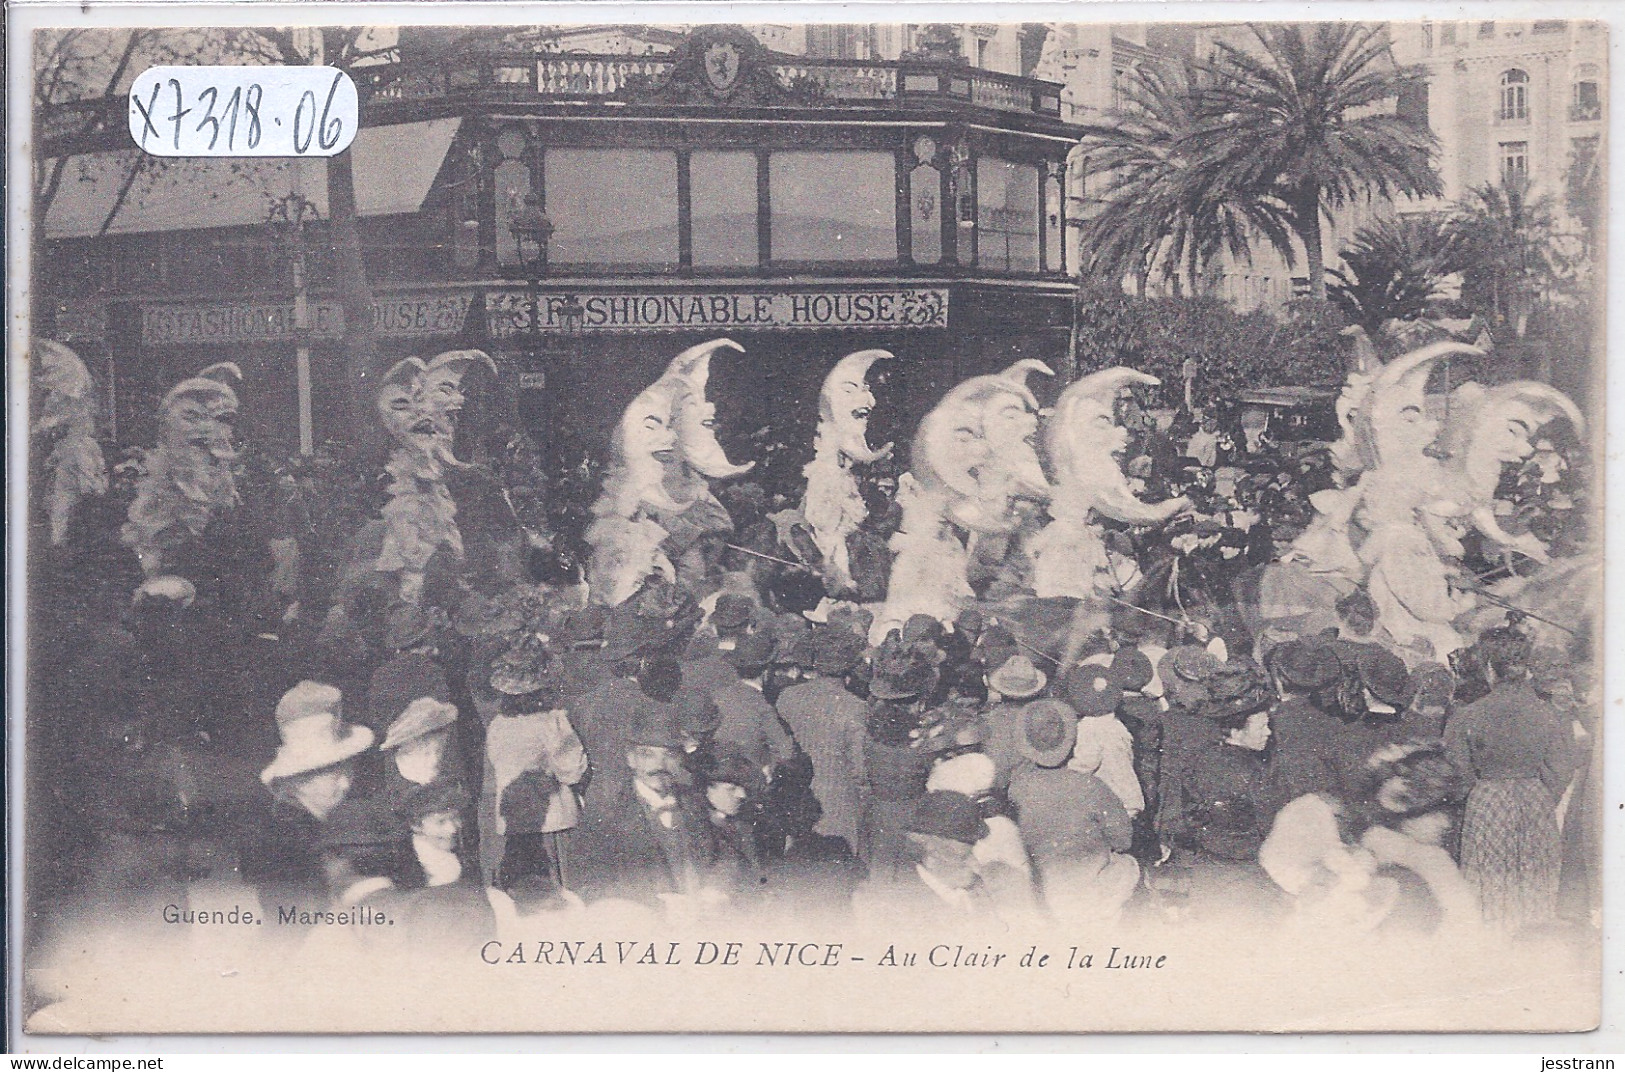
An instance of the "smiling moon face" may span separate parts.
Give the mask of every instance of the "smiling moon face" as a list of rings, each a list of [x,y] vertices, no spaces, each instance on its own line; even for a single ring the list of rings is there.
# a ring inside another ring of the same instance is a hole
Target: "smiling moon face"
[[[711,354],[717,349],[738,347],[726,339],[701,347],[695,357],[686,361],[680,356],[665,378],[674,380],[675,404],[673,408],[674,427],[684,460],[692,469],[709,478],[720,479],[741,475],[754,467],[754,462],[736,466],[730,462],[716,438],[716,406],[706,398]]]
[[[820,397],[820,418],[827,426],[840,452],[855,461],[867,464],[878,461],[890,454],[890,445],[872,451],[867,442],[868,421],[877,400],[864,379],[873,361],[890,358],[892,354],[883,350],[867,350],[848,355],[839,362],[826,378]]]
[[[651,459],[663,463],[673,460],[678,439],[673,423],[673,402],[670,390],[662,383],[657,383],[639,394],[623,414],[620,430],[623,447],[629,464],[634,460]]]
[[[984,428],[993,464],[1013,479],[1014,489],[1047,496],[1049,488],[1033,442],[1038,429],[1038,416],[1022,396],[1008,392],[1001,392],[990,397],[984,413]]]

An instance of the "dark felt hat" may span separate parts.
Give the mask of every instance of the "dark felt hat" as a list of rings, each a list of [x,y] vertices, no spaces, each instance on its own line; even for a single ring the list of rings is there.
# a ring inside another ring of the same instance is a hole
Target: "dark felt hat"
[[[939,837],[969,845],[973,845],[986,835],[987,829],[977,804],[972,798],[960,793],[938,791],[929,793],[918,802],[905,825],[906,832]]]
[[[1078,715],[1084,717],[1102,716],[1114,712],[1124,693],[1107,669],[1096,665],[1082,664],[1069,669],[1063,679],[1063,688],[1066,700]]]
[[[827,676],[836,677],[846,674],[862,657],[868,645],[862,636],[841,628],[827,627],[815,630],[812,648],[813,662],[812,669]]]
[[[802,665],[804,661],[809,665],[811,661],[807,646],[813,625],[801,615],[785,613],[776,616],[764,632],[773,638],[775,644],[772,661],[776,665]]]
[[[944,628],[941,622],[929,615],[915,614],[908,618],[902,627],[901,638],[905,643],[913,643],[921,641],[940,642],[944,634]]]
[[[732,593],[724,593],[718,596],[711,618],[711,624],[719,630],[736,630],[748,624],[752,619],[756,610],[756,602],[746,596]]]
[[[721,712],[712,697],[695,689],[682,689],[671,701],[677,710],[678,723],[687,736],[699,738],[711,737],[721,724]]]
[[[745,790],[749,798],[758,799],[764,794],[767,787],[762,768],[735,750],[727,750],[717,756],[707,770],[707,781],[713,784],[720,783],[735,785]]]
[[[775,637],[766,631],[758,631],[739,638],[732,650],[724,653],[723,658],[743,677],[754,677],[760,675],[773,663],[777,648]]]
[[[686,747],[686,739],[680,719],[680,709],[676,704],[652,703],[646,705],[641,717],[627,738],[629,744],[681,750]]]
[[[1276,674],[1286,686],[1298,690],[1313,691],[1331,687],[1341,676],[1341,667],[1335,651],[1327,645],[1303,639],[1295,639],[1279,645],[1269,652],[1268,661]]]
[[[398,806],[399,813],[409,824],[431,814],[450,812],[461,814],[466,811],[471,801],[468,791],[457,781],[442,779],[426,785],[416,787],[407,794]]]
[[[1357,665],[1360,681],[1373,697],[1382,703],[1401,709],[1407,708],[1414,696],[1415,691],[1409,670],[1398,656],[1378,646],[1370,645],[1358,655]]]
[[[1149,684],[1153,676],[1153,667],[1149,658],[1145,653],[1136,647],[1124,646],[1113,655],[1109,671],[1116,684],[1124,691],[1137,691]]]
[[[939,660],[931,658],[926,645],[909,645],[888,641],[877,654],[869,687],[870,696],[884,700],[902,700],[916,698],[932,690],[937,685]]]

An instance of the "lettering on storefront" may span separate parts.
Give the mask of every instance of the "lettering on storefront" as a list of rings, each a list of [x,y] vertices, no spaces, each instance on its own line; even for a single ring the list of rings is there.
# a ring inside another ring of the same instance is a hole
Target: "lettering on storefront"
[[[949,296],[945,288],[894,288],[851,291],[756,293],[749,292],[664,294],[636,293],[543,294],[534,302],[524,293],[503,292],[487,295],[491,329],[494,335],[509,336],[531,332],[532,308],[539,314],[541,332],[628,333],[655,331],[716,330],[914,329],[947,328]]]
[[[294,341],[297,337],[294,302],[217,305],[149,305],[142,309],[142,342],[144,346],[217,344]],[[462,332],[472,295],[388,298],[373,302],[373,327],[383,336],[401,338],[452,336]],[[314,340],[333,340],[342,337],[344,322],[343,309],[336,301],[310,301],[307,313],[308,337]]]

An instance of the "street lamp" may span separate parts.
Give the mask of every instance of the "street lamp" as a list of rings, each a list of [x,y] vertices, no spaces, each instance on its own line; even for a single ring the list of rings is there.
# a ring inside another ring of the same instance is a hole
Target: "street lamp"
[[[535,192],[524,195],[523,206],[514,211],[510,218],[509,229],[516,242],[519,260],[530,275],[539,276],[545,271],[549,244],[556,227],[542,209],[540,197]]]
[[[294,331],[296,346],[295,360],[297,387],[299,448],[301,456],[309,457],[314,450],[308,297],[305,232],[307,224],[321,219],[317,205],[302,194],[297,187],[271,205],[266,222],[274,243],[289,257],[294,295]]]

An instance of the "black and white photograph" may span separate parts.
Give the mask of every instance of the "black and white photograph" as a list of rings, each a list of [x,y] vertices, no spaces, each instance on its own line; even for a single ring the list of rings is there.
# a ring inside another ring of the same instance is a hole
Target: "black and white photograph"
[[[837,23],[838,8],[785,4],[780,23],[740,23],[720,4],[690,22],[545,24],[547,5],[507,5],[480,24],[432,3],[385,22],[347,5],[10,9],[10,643],[11,925],[23,1035],[685,1032],[1590,1032],[1603,1016],[1603,458],[1610,35],[1595,6],[1450,5],[1403,20],[1237,21],[1111,21],[1113,5],[1075,5],[1067,22],[1025,22],[990,4],[896,8],[896,22]]]

